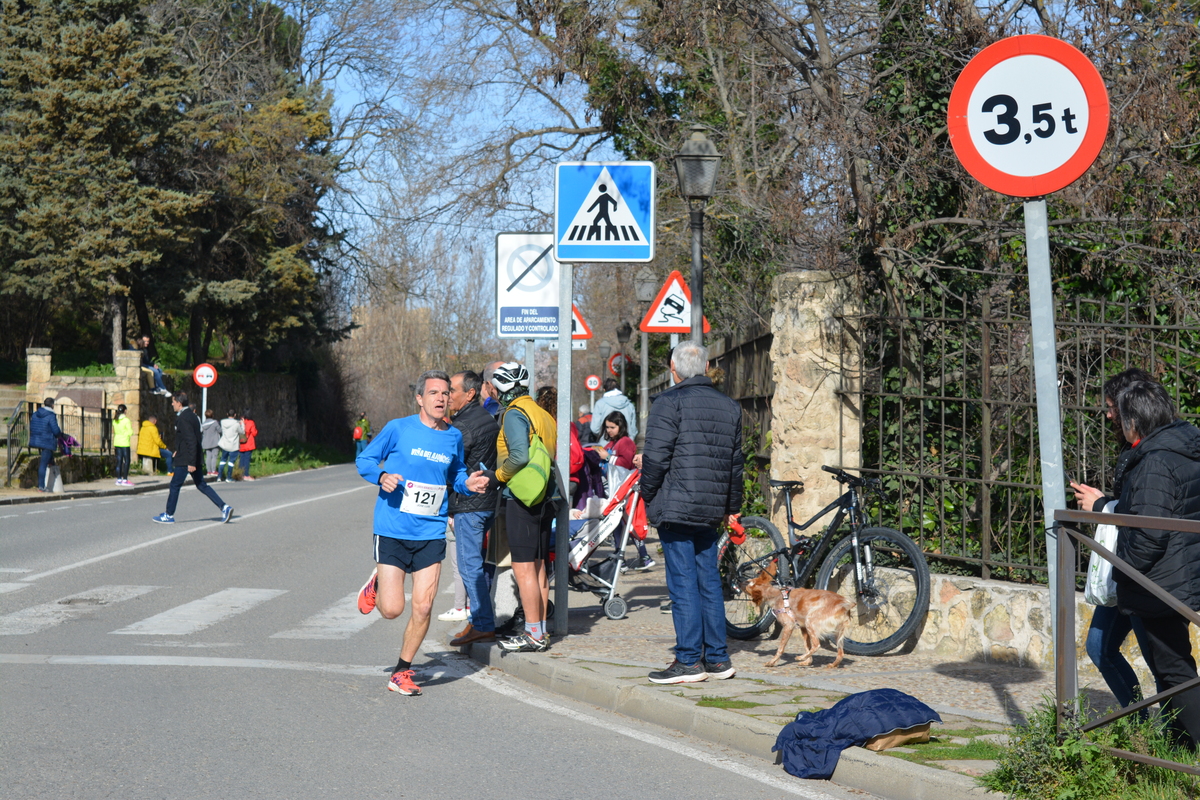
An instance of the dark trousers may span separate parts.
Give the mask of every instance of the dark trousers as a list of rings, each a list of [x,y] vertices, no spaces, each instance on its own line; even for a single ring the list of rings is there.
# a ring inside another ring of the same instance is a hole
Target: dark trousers
[[[1178,614],[1162,617],[1140,617],[1144,630],[1144,639],[1141,643],[1144,657],[1160,691],[1177,686],[1197,677],[1196,664],[1192,657],[1188,620]],[[1170,727],[1179,742],[1194,748],[1200,740],[1200,686],[1173,697],[1162,704],[1162,711],[1175,715]]]
[[[115,469],[117,479],[127,479],[130,466],[130,447],[114,447],[114,451],[116,460]]]
[[[49,490],[53,487],[46,486],[46,473],[48,466],[54,463],[55,448],[40,448],[40,457],[38,471],[38,488]]]
[[[187,465],[176,464],[170,484],[166,510],[167,515],[174,516],[177,504],[180,490],[189,474],[191,475],[194,485],[221,510],[225,504],[212,487],[206,483],[202,466],[198,467],[190,474]]]

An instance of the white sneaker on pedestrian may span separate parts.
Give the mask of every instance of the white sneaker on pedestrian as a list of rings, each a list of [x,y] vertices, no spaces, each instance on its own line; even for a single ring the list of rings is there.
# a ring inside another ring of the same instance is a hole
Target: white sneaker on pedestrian
[[[464,621],[468,619],[469,615],[468,610],[465,608],[452,608],[438,615],[439,621]]]

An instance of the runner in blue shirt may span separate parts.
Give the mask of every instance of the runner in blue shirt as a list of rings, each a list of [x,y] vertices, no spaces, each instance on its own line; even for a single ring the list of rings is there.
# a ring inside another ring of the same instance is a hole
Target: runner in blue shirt
[[[490,479],[481,470],[469,475],[463,460],[463,436],[446,420],[449,395],[449,376],[443,371],[428,371],[418,378],[416,400],[420,413],[388,422],[356,459],[357,470],[367,481],[380,487],[374,509],[374,557],[377,567],[359,593],[358,608],[365,615],[377,608],[384,619],[395,619],[404,612],[406,575],[412,575],[412,610],[388,689],[406,695],[421,695],[410,666],[428,630],[445,551],[449,486],[461,494],[486,492]]]

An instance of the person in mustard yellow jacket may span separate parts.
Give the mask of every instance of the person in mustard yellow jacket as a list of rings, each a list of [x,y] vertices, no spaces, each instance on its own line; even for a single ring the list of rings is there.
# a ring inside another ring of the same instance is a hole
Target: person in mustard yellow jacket
[[[137,451],[137,455],[158,459],[164,459],[168,474],[173,473],[173,459],[171,451],[168,449],[157,428],[157,419],[156,415],[151,415],[143,421],[139,433],[139,439]]]
[[[554,517],[557,490],[552,467],[543,500],[531,506],[525,506],[506,486],[503,491],[505,520],[514,575],[525,616],[525,631],[500,642],[502,648],[511,652],[541,652],[548,649],[549,641],[545,629],[545,617],[549,596],[547,563],[551,525]],[[499,400],[503,409],[500,420],[501,429],[497,443],[497,480],[504,485],[529,463],[532,438],[536,434],[551,454],[555,453],[557,431],[554,419],[528,395],[529,372],[519,363],[505,363],[495,369],[490,380],[499,393]]]

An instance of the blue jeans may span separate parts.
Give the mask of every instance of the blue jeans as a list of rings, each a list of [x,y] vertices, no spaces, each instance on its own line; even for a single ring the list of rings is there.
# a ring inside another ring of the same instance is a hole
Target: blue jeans
[[[458,570],[469,599],[471,624],[474,629],[487,632],[495,631],[494,614],[487,579],[484,573],[483,553],[484,535],[494,522],[495,513],[491,511],[458,513],[454,515],[454,531],[456,542],[456,555]]]
[[[203,467],[197,467],[194,472],[189,472],[187,465],[180,465],[174,469],[170,484],[166,510],[167,515],[173,516],[177,505],[180,490],[190,473],[194,485],[220,509],[224,508],[224,502],[217,494],[205,481]]]
[[[162,371],[157,367],[152,366],[141,368],[151,372],[155,386],[155,391],[165,392],[166,390],[163,380]]]
[[[1124,707],[1142,698],[1139,681],[1134,670],[1121,653],[1120,648],[1130,631],[1134,631],[1140,646],[1145,637],[1141,619],[1121,613],[1117,607],[1096,606],[1088,631],[1085,645],[1088,656],[1101,674],[1120,706]]]
[[[252,450],[240,451],[240,464],[244,479],[250,475],[250,465],[253,452]]]
[[[689,666],[704,661],[714,663],[729,660],[726,642],[724,606],[717,559],[718,531],[713,527],[665,523],[657,528],[664,555],[666,584],[672,604],[672,615],[676,636],[675,656],[678,661]]]
[[[173,455],[171,451],[164,448],[160,448],[160,456],[165,462],[166,470],[168,474],[173,473],[174,469],[173,459]]]
[[[232,480],[235,467],[236,467],[239,454],[238,451],[226,451],[222,449],[220,455],[220,463],[218,469],[218,478],[224,480]]]
[[[38,470],[38,488],[47,490],[51,488],[46,486],[46,472],[49,465],[53,463],[56,448],[39,448],[40,452],[40,456]]]
[[[361,454],[368,442],[364,439],[357,439],[359,440],[354,440],[355,444],[355,457]]]

